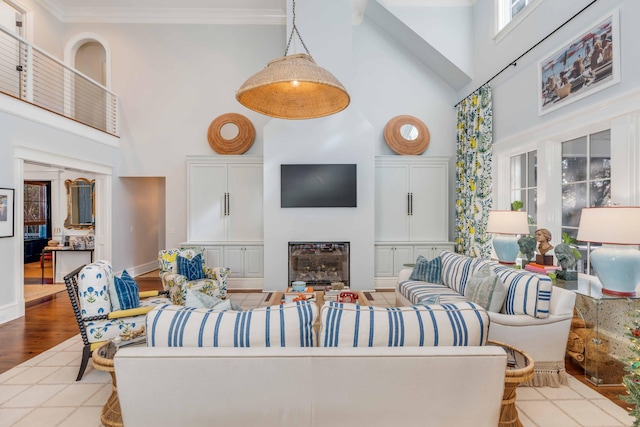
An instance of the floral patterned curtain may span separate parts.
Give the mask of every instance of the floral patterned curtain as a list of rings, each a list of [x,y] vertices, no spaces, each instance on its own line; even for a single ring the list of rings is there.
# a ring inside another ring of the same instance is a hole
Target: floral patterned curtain
[[[492,98],[490,85],[486,84],[480,88],[459,103],[457,110],[458,121],[457,127],[456,174],[456,236],[457,252],[469,256],[489,258],[491,254],[491,241],[486,232],[489,210],[492,206]]]

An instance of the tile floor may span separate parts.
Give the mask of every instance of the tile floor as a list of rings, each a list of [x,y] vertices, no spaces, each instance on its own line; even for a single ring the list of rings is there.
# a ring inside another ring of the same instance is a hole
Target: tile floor
[[[111,392],[109,373],[95,370],[90,366],[80,382],[75,382],[80,359],[82,345],[79,335],[0,375],[0,426],[50,427],[54,426],[83,427],[101,426],[99,419],[102,406]],[[524,427],[571,427],[575,426],[604,427],[632,426],[632,420],[623,409],[570,376],[569,386],[557,388],[536,388],[520,387],[517,391],[517,407]],[[265,293],[231,293],[231,298],[246,308],[251,308],[266,305]],[[372,293],[374,306],[393,306],[395,301],[393,292]]]

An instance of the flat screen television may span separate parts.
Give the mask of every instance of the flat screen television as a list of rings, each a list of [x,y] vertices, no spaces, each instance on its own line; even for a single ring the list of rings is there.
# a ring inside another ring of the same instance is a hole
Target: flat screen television
[[[282,164],[281,169],[281,208],[297,208],[346,207],[357,207],[356,164]]]

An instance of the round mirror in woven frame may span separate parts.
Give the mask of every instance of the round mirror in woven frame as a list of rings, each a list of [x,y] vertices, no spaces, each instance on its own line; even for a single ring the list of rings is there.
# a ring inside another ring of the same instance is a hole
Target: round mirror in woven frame
[[[220,154],[243,154],[251,147],[255,139],[255,128],[249,119],[242,115],[237,113],[228,113],[220,116],[212,121],[208,129],[208,142],[211,148],[216,152]],[[221,134],[222,127],[228,124],[236,125],[238,131],[236,136],[231,139],[227,139]]]
[[[387,144],[395,153],[403,155],[418,155],[423,153],[428,147],[430,140],[430,134],[426,125],[418,118],[408,115],[401,115],[390,119],[384,129],[384,137]]]

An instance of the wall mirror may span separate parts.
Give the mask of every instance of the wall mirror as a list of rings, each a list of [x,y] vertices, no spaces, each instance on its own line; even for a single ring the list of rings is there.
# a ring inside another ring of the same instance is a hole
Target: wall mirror
[[[403,115],[392,118],[384,128],[384,136],[387,144],[395,153],[403,155],[418,155],[423,153],[428,147],[430,140],[430,133],[426,125],[419,119],[415,117],[407,115]]]
[[[74,180],[65,180],[65,184],[67,196],[67,216],[64,223],[65,229],[94,229],[94,213],[95,209],[94,204],[95,197],[94,196],[95,180],[90,180],[83,178],[79,178]]]

